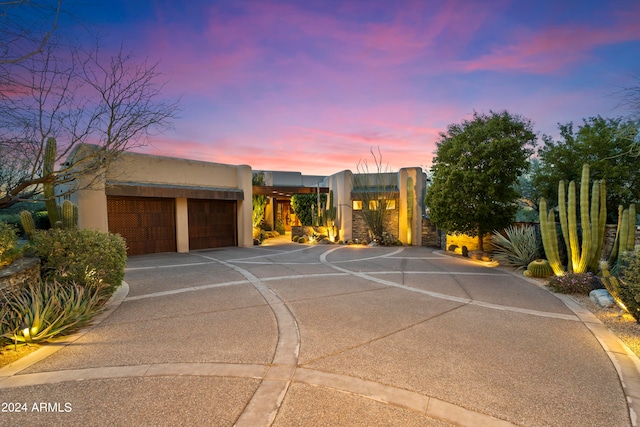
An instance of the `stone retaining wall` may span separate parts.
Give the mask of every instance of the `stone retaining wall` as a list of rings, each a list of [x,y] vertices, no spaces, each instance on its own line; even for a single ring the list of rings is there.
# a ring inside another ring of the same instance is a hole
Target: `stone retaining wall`
[[[36,258],[22,258],[15,261],[10,265],[0,270],[0,290],[7,290],[24,286],[30,282],[34,282],[40,280],[40,259]]]

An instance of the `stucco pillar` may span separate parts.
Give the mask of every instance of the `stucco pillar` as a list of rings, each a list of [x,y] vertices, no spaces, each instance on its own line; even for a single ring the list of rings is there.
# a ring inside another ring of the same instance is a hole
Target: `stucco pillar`
[[[352,239],[352,205],[351,194],[353,186],[352,172],[348,170],[344,170],[327,178],[329,188],[333,193],[335,199],[334,206],[336,206],[336,214],[335,225],[338,229],[339,237],[340,240],[347,241]]]
[[[185,253],[189,252],[189,235],[188,212],[188,202],[186,198],[176,198],[175,201],[176,210],[175,214],[176,226],[176,244],[178,253]]]
[[[78,207],[78,228],[97,230],[103,232],[108,232],[108,222],[107,199],[104,180],[100,179],[96,179],[91,188],[88,188],[88,177],[79,177],[79,190],[75,192],[71,195],[71,201],[75,203]]]
[[[244,200],[238,201],[237,217],[238,237],[238,247],[249,247],[253,246],[252,222],[252,171],[250,166],[246,165],[239,165],[237,171],[238,188],[242,189],[244,196]]]

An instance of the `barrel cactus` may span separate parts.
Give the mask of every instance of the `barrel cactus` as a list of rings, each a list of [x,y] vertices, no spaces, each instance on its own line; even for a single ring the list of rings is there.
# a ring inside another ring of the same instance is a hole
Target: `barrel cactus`
[[[554,273],[549,263],[546,259],[537,259],[529,263],[524,275],[528,277],[545,278],[550,276]]]

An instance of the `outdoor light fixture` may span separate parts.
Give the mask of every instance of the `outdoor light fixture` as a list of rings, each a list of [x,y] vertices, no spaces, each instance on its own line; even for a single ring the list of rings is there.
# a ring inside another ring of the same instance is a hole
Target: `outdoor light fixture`
[[[31,328],[25,323],[27,322],[22,322],[21,327],[20,325],[21,332],[25,339],[25,342],[30,343],[32,342],[31,335]]]

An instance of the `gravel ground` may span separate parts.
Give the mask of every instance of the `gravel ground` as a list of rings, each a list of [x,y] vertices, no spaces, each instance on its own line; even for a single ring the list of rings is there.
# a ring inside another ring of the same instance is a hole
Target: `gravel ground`
[[[588,296],[578,295],[571,295],[572,298],[595,314],[606,326],[638,356],[640,356],[640,325],[634,320],[632,316],[625,312],[621,312],[617,307],[609,308],[603,308],[592,302]]]

